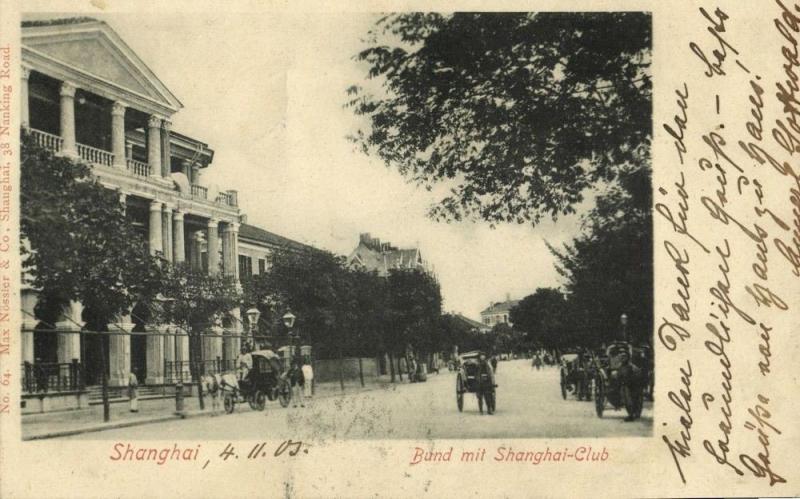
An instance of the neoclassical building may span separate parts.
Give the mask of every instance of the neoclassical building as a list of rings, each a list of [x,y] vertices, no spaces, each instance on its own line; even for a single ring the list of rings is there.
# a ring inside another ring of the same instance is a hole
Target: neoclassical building
[[[302,245],[254,226],[243,225],[236,190],[217,191],[203,184],[203,172],[213,164],[214,152],[205,142],[171,129],[171,118],[184,106],[106,22],[83,18],[52,21],[22,23],[21,121],[40,145],[62,155],[88,162],[102,185],[119,192],[129,218],[149,243],[150,251],[175,262],[189,262],[193,267],[239,279],[239,270],[253,274],[265,271],[271,249],[281,245]],[[97,381],[99,372],[106,368],[113,386],[125,384],[131,371],[147,384],[165,383],[166,361],[188,361],[188,340],[185,336],[129,335],[36,334],[35,329],[43,327],[34,314],[37,297],[34,289],[22,289],[23,361],[34,363],[82,363],[89,383]],[[204,359],[233,359],[239,351],[239,339],[231,334],[243,330],[238,310],[231,313],[216,337],[203,342]],[[55,326],[62,331],[80,330],[85,321],[81,303],[71,303]],[[136,310],[121,318],[108,329],[153,332],[156,326],[145,324]],[[161,333],[172,331],[169,326],[157,326]],[[99,358],[106,358],[107,366],[99,365]]]

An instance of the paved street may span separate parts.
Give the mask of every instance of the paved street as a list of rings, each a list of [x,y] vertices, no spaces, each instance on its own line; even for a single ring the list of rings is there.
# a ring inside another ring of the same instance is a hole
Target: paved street
[[[394,385],[388,388],[318,399],[305,408],[281,408],[277,402],[268,403],[265,412],[254,412],[243,403],[233,415],[193,418],[80,435],[71,438],[88,440],[109,439],[119,440],[160,439],[166,440],[197,439],[219,440],[224,439],[289,438],[305,440],[352,439],[493,438],[602,437],[648,436],[652,433],[652,403],[646,403],[641,420],[630,423],[622,422],[626,412],[607,409],[603,419],[596,418],[593,402],[578,402],[571,396],[565,402],[560,395],[558,370],[553,367],[534,372],[526,359],[499,363],[497,376],[498,390],[497,414],[491,416],[479,416],[476,398],[470,394],[465,395],[464,413],[458,413],[455,398],[455,373],[445,371],[430,376],[427,383]]]

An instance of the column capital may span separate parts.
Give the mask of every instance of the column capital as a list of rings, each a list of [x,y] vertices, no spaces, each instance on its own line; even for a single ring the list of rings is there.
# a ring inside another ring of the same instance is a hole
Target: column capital
[[[127,105],[120,101],[116,101],[112,104],[112,108],[111,112],[112,116],[124,117],[127,107]]]
[[[167,119],[162,119],[162,129],[167,132],[169,132],[171,129],[172,122]]]
[[[228,222],[225,227],[224,226],[223,232],[238,233],[240,225],[239,223],[235,222]]]
[[[150,211],[156,211],[160,212],[162,209],[162,202],[158,200],[152,200],[150,204]]]
[[[173,219],[176,221],[183,221],[184,217],[184,212],[180,210],[182,209],[176,207],[174,211],[173,212]]]
[[[173,210],[175,207],[175,205],[173,203],[165,202],[163,204],[163,209],[168,212]]]
[[[32,70],[28,67],[23,65],[21,68],[21,73],[20,73],[22,81],[23,80],[28,80],[30,76],[30,71]]]
[[[156,115],[150,115],[148,119],[148,128],[160,128],[162,123],[162,118]]]
[[[63,81],[60,87],[60,96],[65,97],[74,98],[77,87],[73,84],[67,81]]]
[[[220,220],[215,218],[210,218],[212,219],[209,219],[207,224],[208,228],[218,228]]]

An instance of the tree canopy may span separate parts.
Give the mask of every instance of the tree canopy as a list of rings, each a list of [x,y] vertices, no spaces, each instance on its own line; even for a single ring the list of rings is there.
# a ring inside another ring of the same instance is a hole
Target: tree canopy
[[[653,313],[652,217],[649,209],[651,196],[649,168],[639,168],[623,174],[619,183],[597,198],[596,205],[584,218],[584,233],[562,248],[550,248],[557,259],[557,269],[565,280],[565,288],[569,296],[569,329],[590,338],[586,340],[591,343],[621,338],[621,314],[628,315],[628,332],[634,341],[646,341],[651,337]]]
[[[524,331],[527,336],[528,343],[534,346],[549,348],[555,348],[567,345],[571,339],[566,337],[567,331],[567,319],[568,311],[566,298],[562,292],[553,288],[538,288],[534,293],[523,298],[516,307],[512,308],[510,314],[510,320],[514,325],[514,329]]]
[[[411,180],[430,189],[442,180],[452,189],[429,211],[432,217],[442,220],[467,218],[536,224],[542,217],[570,213],[593,183],[614,180],[621,169],[648,154],[651,135],[651,84],[650,75],[651,18],[645,13],[404,13],[382,17],[364,40],[368,46],[355,57],[367,66],[367,79],[376,79],[381,88],[369,90],[365,85],[351,85],[349,106],[365,123],[351,138],[365,152],[376,156]]]
[[[58,156],[39,146],[28,133],[23,131],[21,139],[21,209],[20,236],[22,240],[23,267],[28,284],[39,290],[37,313],[41,319],[51,322],[56,320],[61,307],[70,300],[79,300],[90,311],[95,323],[104,324],[113,320],[115,315],[129,310],[135,301],[150,299],[158,293],[163,276],[160,261],[149,254],[147,244],[126,218],[118,193],[102,186],[92,177],[90,167],[81,162]]]

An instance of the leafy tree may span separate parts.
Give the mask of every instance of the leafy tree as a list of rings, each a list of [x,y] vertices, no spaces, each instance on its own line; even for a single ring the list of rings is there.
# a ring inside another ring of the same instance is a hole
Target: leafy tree
[[[21,138],[21,209],[20,236],[22,241],[23,267],[26,281],[39,291],[38,315],[49,322],[55,322],[61,307],[71,300],[78,300],[91,312],[92,322],[97,328],[114,320],[115,315],[128,311],[136,301],[152,299],[160,290],[163,276],[159,259],[151,256],[146,243],[127,220],[117,192],[105,188],[92,176],[90,167],[81,162],[55,155],[38,145],[29,133],[23,131]]]
[[[562,346],[567,346],[572,339],[567,337],[565,320],[569,313],[565,296],[561,291],[553,288],[538,288],[534,293],[523,298],[516,307],[512,308],[510,314],[510,320],[514,325],[514,329],[526,332],[528,341],[533,344],[547,348],[554,348]]]
[[[240,293],[231,279],[221,275],[210,275],[202,269],[196,270],[186,263],[175,265],[165,265],[165,272],[162,288],[162,300],[154,302],[154,306],[150,308],[152,315],[150,319],[155,322],[178,324],[189,334],[189,351],[193,376],[198,376],[193,363],[202,359],[202,336],[209,333],[214,324],[221,324],[224,317],[233,309],[240,305]]]
[[[259,327],[262,334],[266,332],[274,338],[285,338],[286,331],[281,322],[282,315],[290,309],[296,316],[295,332],[301,335],[302,341],[311,343],[317,347],[317,355],[323,358],[337,356],[340,345],[338,341],[342,335],[341,328],[337,328],[338,309],[346,287],[343,281],[345,272],[342,258],[321,250],[297,250],[289,248],[278,248],[272,254],[268,271],[262,275],[254,277],[245,289],[245,306],[256,306],[262,313]]]
[[[430,188],[444,180],[451,188],[450,193],[431,208],[430,216],[443,220],[468,218],[536,224],[542,217],[570,213],[594,183],[613,181],[625,167],[647,152],[651,138],[651,84],[650,75],[651,17],[644,13],[400,13],[381,18],[367,36],[368,47],[355,56],[367,66],[367,76],[383,88],[375,93],[357,84],[349,88],[349,106],[366,124],[350,138],[367,153],[373,154],[417,184]]]
[[[426,353],[432,352],[436,343],[435,338],[439,318],[441,314],[442,299],[439,284],[433,276],[425,272],[417,270],[392,269],[388,277],[388,322],[391,328],[392,336],[387,345],[393,353],[401,353],[409,344],[414,350]]]
[[[570,329],[583,338],[582,342],[592,345],[621,337],[620,317],[624,313],[629,317],[628,332],[633,341],[646,342],[651,338],[653,316],[652,217],[649,209],[651,196],[649,168],[642,167],[622,173],[618,183],[597,199],[596,207],[585,216],[583,234],[561,249],[549,248],[558,260],[558,270],[565,279],[565,287],[568,293]]]

